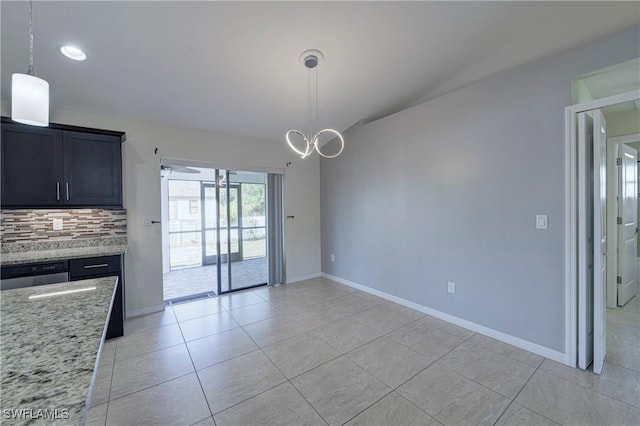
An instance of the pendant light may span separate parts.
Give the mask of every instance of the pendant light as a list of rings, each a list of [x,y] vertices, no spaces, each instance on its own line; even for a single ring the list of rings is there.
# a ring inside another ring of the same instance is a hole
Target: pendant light
[[[318,131],[318,90],[317,67],[320,61],[324,57],[320,51],[315,49],[303,52],[300,56],[303,61],[304,65],[308,70],[308,111],[309,129],[306,135],[302,132],[297,130],[289,130],[286,134],[286,141],[293,151],[300,155],[303,160],[315,151],[324,158],[334,158],[340,155],[344,148],[344,137],[336,130],[328,128]],[[322,136],[338,140],[340,144],[340,148],[336,154],[330,155],[323,153],[320,149],[320,137],[324,137]],[[315,78],[315,115],[313,111],[312,86],[312,73]],[[294,143],[294,139],[301,139],[303,149],[298,148]]]
[[[30,125],[44,127],[49,125],[49,85],[46,81],[35,76],[33,64],[33,37],[32,0],[29,3],[29,24],[30,58],[29,67],[26,73],[16,73],[12,74],[11,117],[14,121]]]

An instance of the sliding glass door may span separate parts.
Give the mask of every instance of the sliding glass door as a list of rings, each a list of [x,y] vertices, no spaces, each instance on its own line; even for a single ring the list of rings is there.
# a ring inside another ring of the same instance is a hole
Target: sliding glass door
[[[265,284],[269,281],[268,240],[270,226],[267,211],[267,173],[232,171],[221,169],[201,169],[201,175],[168,179],[170,258],[170,271],[175,273],[174,285],[182,289],[175,293],[188,294],[189,287],[193,287],[193,294],[197,295],[212,292],[219,294]]]
[[[268,280],[268,268],[266,244],[266,175],[262,173],[253,173],[218,169],[216,182],[202,184],[203,216],[204,263],[217,265],[218,281],[217,289],[219,294],[265,284]]]

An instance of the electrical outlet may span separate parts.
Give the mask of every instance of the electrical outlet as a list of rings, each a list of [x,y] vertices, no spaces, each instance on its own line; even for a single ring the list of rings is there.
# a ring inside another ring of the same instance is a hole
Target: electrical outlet
[[[147,227],[152,225],[152,221],[151,217],[143,217],[143,226]]]
[[[335,255],[333,254],[331,254],[331,262],[335,262]]]
[[[455,282],[450,282],[452,281],[448,282],[448,293],[455,293],[456,291],[455,286]]]
[[[52,218],[52,222],[53,230],[56,231],[62,231],[63,229],[63,219],[61,218]]]

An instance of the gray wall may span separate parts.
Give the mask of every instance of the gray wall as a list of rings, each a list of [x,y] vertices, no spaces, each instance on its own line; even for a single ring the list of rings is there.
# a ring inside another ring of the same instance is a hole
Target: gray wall
[[[565,344],[564,221],[564,107],[570,104],[570,82],[573,77],[640,56],[640,27],[636,26],[584,45],[495,76],[375,122],[354,127],[345,134],[346,148],[341,158],[321,161],[322,271],[562,352]],[[549,230],[535,230],[535,214],[549,214]],[[456,282],[457,294],[447,294],[447,280]]]

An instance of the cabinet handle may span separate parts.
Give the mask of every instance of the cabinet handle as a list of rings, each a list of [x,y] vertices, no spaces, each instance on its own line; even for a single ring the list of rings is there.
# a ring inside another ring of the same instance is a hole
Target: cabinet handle
[[[106,263],[102,264],[86,265],[85,264],[84,269],[89,269],[98,268],[107,267],[110,265]]]
[[[58,182],[60,181],[56,182],[56,186],[57,200],[58,202],[60,199],[60,182]]]
[[[69,200],[69,184],[70,183],[66,182],[66,200]]]

